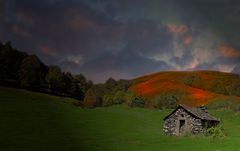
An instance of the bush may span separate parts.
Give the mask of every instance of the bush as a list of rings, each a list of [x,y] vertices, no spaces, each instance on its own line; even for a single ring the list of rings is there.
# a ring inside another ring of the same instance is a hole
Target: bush
[[[154,106],[156,108],[162,109],[164,108],[168,108],[173,109],[177,107],[177,101],[180,97],[182,95],[178,92],[171,92],[169,93],[163,93],[156,96],[153,101],[154,101],[153,107]]]
[[[226,136],[226,135],[222,126],[215,126],[217,127],[212,127],[208,129],[207,128],[206,135],[207,136],[209,136],[213,138],[222,138]]]
[[[145,107],[146,103],[145,105],[145,99],[143,97],[139,96],[138,96],[134,93],[130,91],[127,91],[124,96],[125,103],[130,107],[141,107],[141,108]]]
[[[145,104],[144,100],[139,97],[136,98],[131,101],[130,107],[138,107],[142,108],[146,105]]]
[[[125,96],[126,94],[126,92],[122,91],[116,91],[118,92],[107,94],[106,94],[103,96],[102,103],[103,106],[109,106],[117,104],[122,104],[120,103],[126,102]]]

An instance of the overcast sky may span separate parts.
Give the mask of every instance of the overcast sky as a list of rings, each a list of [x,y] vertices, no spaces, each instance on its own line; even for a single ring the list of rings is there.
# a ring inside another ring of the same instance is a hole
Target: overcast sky
[[[38,55],[43,62],[49,65],[58,65],[65,71],[69,71],[74,74],[83,73],[87,78],[97,82],[104,82],[108,77],[130,79],[140,75],[161,71],[170,70],[215,70],[227,72],[240,72],[240,0],[0,0],[0,41],[5,42],[9,40],[15,48],[29,53]]]

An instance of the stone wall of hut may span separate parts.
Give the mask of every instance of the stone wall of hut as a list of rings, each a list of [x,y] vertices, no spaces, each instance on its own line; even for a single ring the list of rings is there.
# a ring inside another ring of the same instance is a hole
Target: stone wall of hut
[[[191,134],[196,134],[201,132],[204,130],[203,128],[201,119],[195,117],[190,114],[183,109],[181,108],[178,109],[164,121],[164,129],[163,127],[164,134],[171,135],[182,135],[190,133]],[[179,121],[181,120],[185,120],[185,126],[184,131],[180,131],[179,128]]]

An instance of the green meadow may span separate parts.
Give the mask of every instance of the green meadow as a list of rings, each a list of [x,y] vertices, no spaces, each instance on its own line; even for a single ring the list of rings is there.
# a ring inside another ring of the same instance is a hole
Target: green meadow
[[[229,110],[211,110],[210,112],[215,116],[221,119],[222,124],[227,134],[226,138],[217,139],[213,139],[209,137],[201,136],[171,137],[162,135],[163,117],[172,111],[170,110],[142,109],[143,108],[130,108],[124,105],[120,105],[109,107],[104,107],[92,109],[84,109],[77,107],[72,104],[75,100],[21,90],[0,87],[0,151],[54,151],[112,151],[190,151],[236,151],[240,150],[240,114]]]

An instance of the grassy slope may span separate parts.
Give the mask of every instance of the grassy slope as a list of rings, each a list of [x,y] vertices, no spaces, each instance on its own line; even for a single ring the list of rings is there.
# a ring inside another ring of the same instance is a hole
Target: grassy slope
[[[234,151],[239,150],[238,146],[240,139],[240,115],[227,110],[214,111],[213,114],[222,119],[223,125],[226,130],[228,137],[224,139],[213,140],[209,138],[201,137],[184,137],[180,138],[176,137],[171,137],[162,135],[162,120],[171,110],[160,110],[140,109],[136,108],[132,109],[123,105],[104,108],[88,109],[83,109],[73,106],[70,102],[75,101],[66,98],[62,98],[20,90],[5,88],[0,88],[0,150],[9,151],[46,151],[51,150],[64,151],[68,150],[75,151],[124,151],[128,150],[135,151],[157,151],[161,150],[168,151],[184,151],[188,150],[201,151]]]
[[[221,91],[228,91],[227,87],[233,83],[239,83],[240,79],[238,75],[229,73],[218,72],[214,71],[195,71],[189,72],[175,71],[169,72],[161,72],[152,74],[145,76],[139,77],[133,80],[133,86],[129,89],[136,93],[145,96],[146,98],[153,99],[160,93],[164,93],[179,92],[184,95],[180,99],[180,103],[182,103],[194,106],[204,105],[214,100],[221,99],[231,100],[234,102],[240,102],[240,97],[230,96],[232,97],[218,93],[214,92],[214,90],[221,89]],[[190,79],[194,77],[193,81]]]

